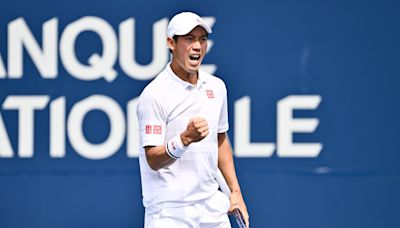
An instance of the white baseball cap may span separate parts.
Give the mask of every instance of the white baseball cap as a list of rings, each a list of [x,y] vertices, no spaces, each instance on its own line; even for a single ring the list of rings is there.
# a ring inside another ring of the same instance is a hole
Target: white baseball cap
[[[211,29],[205,22],[201,17],[194,13],[190,12],[183,12],[174,16],[170,21],[168,25],[167,32],[168,37],[172,37],[176,35],[185,35],[187,34],[197,26],[200,26],[204,28],[207,32],[208,33],[212,33]]]

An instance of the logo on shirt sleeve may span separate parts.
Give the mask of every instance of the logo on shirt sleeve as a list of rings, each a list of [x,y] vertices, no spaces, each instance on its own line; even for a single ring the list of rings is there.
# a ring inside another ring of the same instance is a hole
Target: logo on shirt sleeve
[[[162,134],[162,126],[160,125],[145,125],[145,133],[148,134]]]
[[[153,133],[156,134],[161,134],[162,132],[162,127],[159,125],[153,125]]]
[[[146,125],[145,128],[145,133],[148,134],[152,134],[152,125]]]
[[[213,91],[211,90],[206,90],[207,96],[209,99],[214,99]]]

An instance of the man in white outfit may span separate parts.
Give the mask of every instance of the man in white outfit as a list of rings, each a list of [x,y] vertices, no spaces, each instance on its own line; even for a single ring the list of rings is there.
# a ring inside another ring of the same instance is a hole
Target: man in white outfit
[[[142,149],[139,155],[142,185],[143,201],[145,208],[145,228],[192,227],[206,228],[231,227],[227,214],[235,208],[239,208],[243,214],[248,228],[249,217],[236,175],[232,155],[232,150],[226,133],[229,129],[227,105],[227,91],[224,83],[221,79],[198,70],[207,50],[208,34],[212,32],[210,27],[206,25],[202,18],[192,12],[184,12],[174,16],[169,23],[167,43],[172,55],[172,60],[160,74],[150,83],[146,87],[140,95],[137,111],[139,121],[141,144]],[[219,167],[231,191],[230,199],[218,190],[218,184],[215,179]]]

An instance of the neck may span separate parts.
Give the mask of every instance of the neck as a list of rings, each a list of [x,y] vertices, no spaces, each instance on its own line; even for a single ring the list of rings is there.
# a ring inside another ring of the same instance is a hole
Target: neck
[[[171,62],[170,66],[173,72],[182,80],[190,83],[194,85],[198,84],[197,83],[198,77],[198,71],[194,72],[189,72],[185,70],[177,63],[173,61],[174,62]]]

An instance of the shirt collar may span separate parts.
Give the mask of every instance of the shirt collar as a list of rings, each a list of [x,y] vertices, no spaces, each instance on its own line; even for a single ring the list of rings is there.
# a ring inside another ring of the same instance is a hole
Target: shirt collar
[[[174,83],[182,88],[187,89],[185,88],[191,87],[200,88],[201,85],[206,82],[203,75],[204,74],[200,69],[198,72],[198,77],[197,84],[195,85],[192,84],[183,80],[178,76],[174,73],[170,65],[172,63],[168,63],[166,69],[170,78]]]

